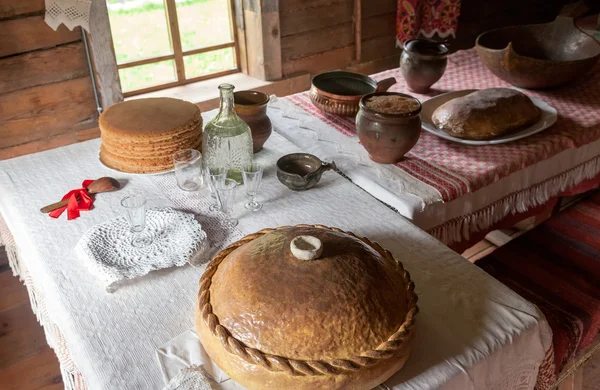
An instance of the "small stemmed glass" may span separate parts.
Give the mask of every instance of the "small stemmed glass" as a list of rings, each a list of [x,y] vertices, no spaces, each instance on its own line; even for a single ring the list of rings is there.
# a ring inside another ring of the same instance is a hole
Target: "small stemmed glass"
[[[216,184],[225,181],[229,169],[222,167],[208,167],[204,169],[205,175],[206,180],[211,193],[211,197],[213,198],[213,204],[210,205],[209,210],[214,212],[215,211],[219,211],[221,207],[218,197],[217,198]]]
[[[255,200],[255,198],[258,194],[263,174],[263,167],[256,163],[252,163],[242,167],[242,173],[246,194],[250,197],[250,201],[245,204],[244,207],[252,211],[257,211],[261,209],[263,205]]]
[[[139,248],[146,247],[152,242],[148,235],[142,234],[145,227],[146,213],[147,199],[145,193],[138,191],[134,191],[121,200],[121,206],[125,209],[128,222],[130,227],[130,231],[133,235],[132,246]]]
[[[221,210],[225,215],[226,220],[225,221],[228,226],[232,228],[238,225],[239,221],[236,219],[231,217],[231,215],[235,201],[235,196],[237,184],[236,180],[230,179],[226,179],[223,181],[217,182],[215,186],[216,192],[221,206]]]

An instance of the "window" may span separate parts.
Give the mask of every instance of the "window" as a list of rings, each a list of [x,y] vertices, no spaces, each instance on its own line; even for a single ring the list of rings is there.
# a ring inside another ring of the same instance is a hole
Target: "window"
[[[234,73],[239,71],[238,50],[230,0],[106,0],[118,70],[122,88],[125,97]]]

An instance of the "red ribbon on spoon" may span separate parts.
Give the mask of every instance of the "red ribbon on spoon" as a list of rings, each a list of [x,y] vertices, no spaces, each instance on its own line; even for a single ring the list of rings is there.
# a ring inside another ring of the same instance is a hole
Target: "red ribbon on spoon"
[[[49,216],[53,218],[57,218],[61,216],[64,211],[67,210],[67,220],[77,219],[80,215],[80,211],[86,211],[90,210],[93,204],[93,200],[89,195],[87,189],[94,180],[84,180],[82,184],[82,188],[75,189],[68,192],[61,200],[69,200],[67,206],[62,207],[49,213]]]

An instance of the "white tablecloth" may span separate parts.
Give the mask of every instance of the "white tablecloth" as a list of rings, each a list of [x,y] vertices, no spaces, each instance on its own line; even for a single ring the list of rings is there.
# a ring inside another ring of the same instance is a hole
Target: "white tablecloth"
[[[53,219],[39,212],[40,206],[57,200],[68,190],[80,186],[82,179],[109,176],[128,180],[126,187],[142,189],[150,196],[152,205],[177,207],[189,210],[204,208],[209,200],[177,190],[173,174],[150,176],[120,174],[103,167],[97,159],[99,140],[87,142],[0,162],[0,211],[14,237],[24,263],[37,288],[44,297],[49,317],[63,334],[73,362],[82,374],[89,389],[159,389],[164,385],[154,350],[193,326],[193,315],[201,269],[188,266],[154,272],[131,282],[112,294],[106,293],[101,285],[74,256],[73,249],[81,234],[91,226],[123,214],[118,204],[124,191],[97,195],[93,209],[75,220]],[[275,177],[274,164],[277,157],[299,150],[275,132],[257,157],[267,168],[259,201],[265,201],[263,210],[254,214],[242,208],[243,192],[239,190],[235,214],[240,220],[239,226],[228,235],[211,237],[211,227],[205,228],[214,244],[227,243],[262,228],[303,223],[316,223],[339,227],[372,238],[391,250],[405,265],[415,282],[420,306],[412,355],[405,367],[392,380],[407,389],[492,389],[533,389],[539,365],[551,343],[550,334],[546,321],[536,308],[342,177],[332,172],[326,173],[318,186],[306,192],[292,192],[279,183]],[[211,225],[211,216],[203,216],[206,223]]]

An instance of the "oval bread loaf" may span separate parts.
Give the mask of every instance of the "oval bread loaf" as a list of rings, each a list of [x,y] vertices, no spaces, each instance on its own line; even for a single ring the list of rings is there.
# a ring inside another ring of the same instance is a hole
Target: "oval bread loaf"
[[[450,135],[461,139],[484,140],[491,139],[530,125],[536,122],[540,116],[540,111],[527,96],[516,90],[508,88],[491,88],[474,92],[465,96],[453,99],[440,106],[433,112],[432,121],[437,127]]]

